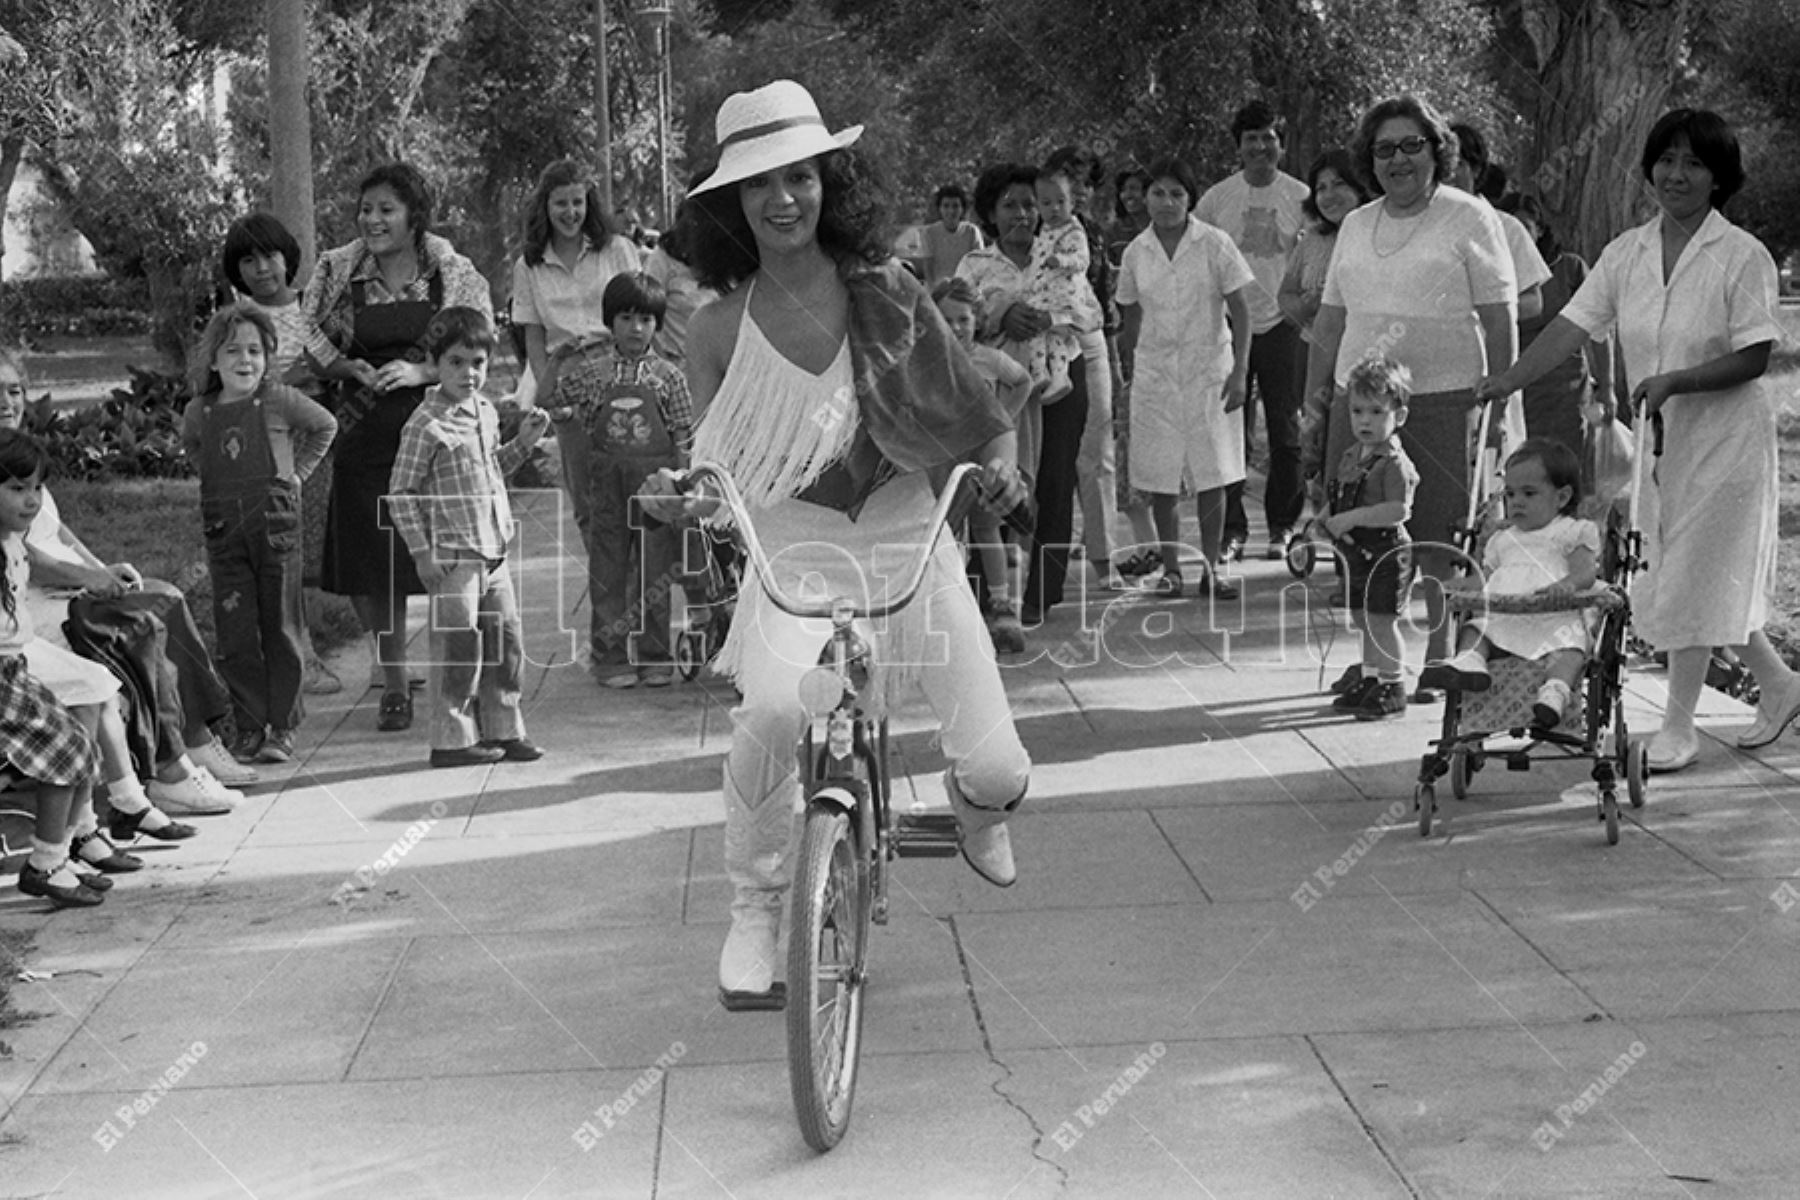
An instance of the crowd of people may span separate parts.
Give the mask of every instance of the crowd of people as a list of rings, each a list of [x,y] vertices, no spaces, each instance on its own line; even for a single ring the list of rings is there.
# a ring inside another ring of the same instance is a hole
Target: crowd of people
[[[67,906],[98,903],[111,875],[142,865],[100,831],[93,791],[104,785],[112,838],[192,836],[174,817],[229,810],[258,764],[291,759],[308,689],[331,687],[305,643],[307,584],[350,598],[372,639],[381,731],[413,724],[405,600],[431,595],[430,765],[444,767],[538,758],[520,715],[520,621],[510,571],[507,477],[550,430],[589,570],[588,670],[605,690],[667,686],[680,528],[713,515],[670,476],[696,457],[731,469],[786,586],[866,590],[926,535],[937,473],[956,460],[977,463],[985,497],[956,543],[934,551],[920,600],[877,631],[877,706],[918,684],[942,724],[948,793],[971,869],[998,887],[1016,878],[1007,826],[1031,775],[997,669],[1076,585],[1207,603],[1237,597],[1234,563],[1252,539],[1243,499],[1257,412],[1263,414],[1267,554],[1280,558],[1305,527],[1334,544],[1363,653],[1334,686],[1336,708],[1366,720],[1388,719],[1446,686],[1479,691],[1495,657],[1540,661],[1535,720],[1561,722],[1588,647],[1582,620],[1549,617],[1447,621],[1444,588],[1468,585],[1452,547],[1471,498],[1469,442],[1489,404],[1509,430],[1504,527],[1485,550],[1491,586],[1566,598],[1599,578],[1592,443],[1625,412],[1657,426],[1659,455],[1638,465],[1646,568],[1633,593],[1638,633],[1670,656],[1669,709],[1646,754],[1650,770],[1679,771],[1698,757],[1693,711],[1711,647],[1734,647],[1762,683],[1759,713],[1738,744],[1767,745],[1800,716],[1800,682],[1761,633],[1773,580],[1777,507],[1773,407],[1760,381],[1778,334],[1774,262],[1719,212],[1744,180],[1737,138],[1716,114],[1677,109],[1652,129],[1639,163],[1656,211],[1588,264],[1561,249],[1534,198],[1500,191],[1482,132],[1409,95],[1381,101],[1298,179],[1282,170],[1290,135],[1269,105],[1247,102],[1228,126],[1242,168],[1208,186],[1177,156],[1114,173],[1075,147],[937,186],[913,259],[895,259],[884,221],[885,184],[853,127],[831,132],[804,87],[781,81],[727,99],[717,115],[719,159],[693,180],[675,225],[649,254],[609,226],[592,179],[568,161],[545,169],[525,211],[509,310],[526,367],[512,441],[483,389],[500,341],[487,282],[432,226],[434,196],[418,170],[387,163],[361,183],[355,240],[325,253],[299,293],[293,237],[265,214],[235,224],[220,264],[241,297],[214,316],[199,344],[182,439],[199,472],[218,648],[209,656],[178,592],[94,559],[56,518],[41,445],[19,431],[24,366],[0,359],[0,534],[7,556],[0,634],[0,755],[39,788],[37,832],[19,888]],[[778,947],[793,838],[798,676],[816,661],[817,632],[779,610],[749,577],[715,667],[740,689],[723,776],[732,921],[719,961],[720,999],[733,1010],[784,1004]],[[1423,659],[1410,662],[1400,623],[1418,581],[1431,619]],[[1036,530],[1019,536],[998,518],[1030,496]],[[1198,554],[1178,532],[1185,498],[1198,510]],[[66,618],[74,653],[47,640]]]

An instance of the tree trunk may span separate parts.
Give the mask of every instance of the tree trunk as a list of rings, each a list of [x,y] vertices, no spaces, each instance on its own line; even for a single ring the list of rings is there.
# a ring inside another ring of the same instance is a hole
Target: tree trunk
[[[14,135],[0,139],[0,230],[3,230],[9,204],[10,190],[15,181],[18,169],[22,160],[25,142],[23,137]],[[4,253],[4,242],[0,240],[0,256]]]
[[[1521,110],[1531,114],[1535,143],[1519,165],[1517,187],[1541,198],[1548,222],[1568,247],[1591,261],[1610,239],[1648,216],[1639,159],[1646,136],[1667,105],[1675,79],[1678,57],[1695,15],[1692,0],[1508,0],[1499,7],[1513,46],[1532,54],[1514,88]]]
[[[296,272],[296,285],[303,285],[315,258],[316,242],[310,119],[306,92],[308,75],[307,0],[269,0],[267,18],[269,90],[268,103],[272,153],[271,198],[274,215],[288,228],[299,244],[302,262],[290,265]]]

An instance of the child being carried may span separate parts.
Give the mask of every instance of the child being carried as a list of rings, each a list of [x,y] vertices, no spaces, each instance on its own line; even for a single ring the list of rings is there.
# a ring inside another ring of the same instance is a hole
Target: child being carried
[[[1593,522],[1576,518],[1580,495],[1580,464],[1574,453],[1561,442],[1531,437],[1508,458],[1505,468],[1506,524],[1492,535],[1482,558],[1489,595],[1533,595],[1563,601],[1593,586],[1598,576],[1599,534]],[[1480,691],[1490,687],[1489,661],[1496,653],[1541,662],[1548,675],[1533,704],[1533,723],[1551,729],[1563,721],[1591,647],[1592,631],[1585,611],[1571,609],[1538,613],[1490,613],[1463,626],[1456,656],[1428,664],[1420,679],[1420,686]],[[1467,580],[1463,590],[1480,590],[1480,580]]]

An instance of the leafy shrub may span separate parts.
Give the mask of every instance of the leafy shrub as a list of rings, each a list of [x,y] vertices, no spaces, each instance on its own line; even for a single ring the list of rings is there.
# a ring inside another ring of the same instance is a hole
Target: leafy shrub
[[[101,276],[22,278],[0,284],[0,328],[10,340],[37,344],[50,337],[140,336],[150,331],[149,296],[145,282]]]
[[[46,394],[28,406],[24,427],[46,444],[60,478],[76,480],[182,478],[194,474],[179,445],[181,416],[190,394],[185,378],[131,367],[131,387],[115,389],[107,400],[85,408],[56,409]]]

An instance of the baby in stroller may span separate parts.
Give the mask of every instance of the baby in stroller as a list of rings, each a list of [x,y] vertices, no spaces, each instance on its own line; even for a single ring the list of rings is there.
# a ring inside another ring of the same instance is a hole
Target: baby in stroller
[[[1450,585],[1452,589],[1510,596],[1542,597],[1547,606],[1560,604],[1594,585],[1599,575],[1600,537],[1594,522],[1576,517],[1580,500],[1581,466],[1575,454],[1562,443],[1541,437],[1525,440],[1505,461],[1505,524],[1491,535],[1483,555],[1484,579],[1469,576]],[[1534,725],[1552,729],[1564,721],[1592,646],[1591,614],[1581,609],[1563,608],[1556,611],[1487,613],[1464,624],[1454,658],[1429,662],[1420,678],[1420,686],[1478,692],[1490,687],[1489,659],[1498,654],[1541,661],[1547,675],[1531,706]]]

